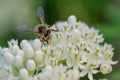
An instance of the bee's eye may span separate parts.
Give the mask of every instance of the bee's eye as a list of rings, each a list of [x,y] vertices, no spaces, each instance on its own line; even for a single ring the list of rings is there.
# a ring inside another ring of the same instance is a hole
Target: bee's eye
[[[41,33],[45,28],[46,27],[42,26],[38,28]]]
[[[49,30],[47,30],[45,34],[44,33],[45,37],[47,36],[52,32]]]

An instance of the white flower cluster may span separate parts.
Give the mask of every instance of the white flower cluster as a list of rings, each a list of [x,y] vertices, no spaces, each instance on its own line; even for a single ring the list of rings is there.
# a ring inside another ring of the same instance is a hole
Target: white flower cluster
[[[58,28],[60,32],[52,32],[52,38],[51,43],[50,45],[46,45],[42,43],[39,39],[31,40],[33,41],[22,40],[19,47],[17,40],[12,40],[8,42],[9,47],[7,48],[1,48],[0,46],[0,79],[5,80],[78,80],[87,75],[90,80],[93,80],[93,74],[100,72],[103,74],[107,74],[111,72],[112,70],[112,65],[117,63],[117,60],[116,62],[112,61],[112,59],[113,55],[114,55],[112,46],[106,43],[104,45],[103,42],[104,40],[103,35],[99,34],[98,30],[96,30],[93,28],[89,28],[85,23],[81,22],[77,22],[76,17],[72,15],[68,18],[68,21],[62,22],[58,22],[50,28]]]

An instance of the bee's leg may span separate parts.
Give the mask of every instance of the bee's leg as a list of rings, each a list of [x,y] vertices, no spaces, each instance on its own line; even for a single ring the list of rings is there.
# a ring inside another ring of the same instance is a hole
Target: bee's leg
[[[49,46],[52,40],[52,35],[50,35],[48,36],[46,41]]]
[[[41,38],[39,38],[41,42],[43,42],[45,41]]]
[[[40,39],[40,36],[37,36],[38,39]]]
[[[47,39],[45,38],[47,37],[43,37],[44,43],[45,41],[48,45],[49,44],[49,40]]]
[[[42,41],[46,41],[45,37],[41,38],[44,40]]]
[[[37,38],[38,38],[40,37],[36,34],[38,33],[34,33]]]
[[[44,40],[39,36],[36,37],[42,42],[44,42]]]

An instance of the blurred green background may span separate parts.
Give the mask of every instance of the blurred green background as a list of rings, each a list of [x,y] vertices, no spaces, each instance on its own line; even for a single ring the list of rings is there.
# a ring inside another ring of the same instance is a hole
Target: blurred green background
[[[0,45],[3,47],[7,47],[7,41],[11,40],[12,38],[20,40],[19,41],[19,42],[23,39],[34,39],[35,37],[33,33],[27,33],[16,30],[16,27],[20,25],[26,25],[32,28],[37,24],[41,23],[40,22],[39,18],[36,14],[36,11],[39,6],[42,6],[44,9],[45,13],[45,17],[46,23],[50,24],[51,25],[55,23],[56,21],[61,20],[67,20],[68,16],[72,14],[76,16],[78,20],[80,20],[86,22],[89,26],[93,26],[101,31],[99,32],[103,34],[105,38],[105,42],[112,44],[115,49],[114,51],[115,53],[113,59],[116,60],[120,60],[120,0],[0,0]],[[98,74],[95,78],[100,78],[105,77],[109,79],[110,80],[120,80],[120,61],[118,64],[113,66],[113,70],[111,74],[105,75]]]

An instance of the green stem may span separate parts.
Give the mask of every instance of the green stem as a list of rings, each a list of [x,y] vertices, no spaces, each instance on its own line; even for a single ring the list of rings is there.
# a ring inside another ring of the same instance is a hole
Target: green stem
[[[36,74],[38,74],[39,66],[39,62],[37,62],[37,65]]]

